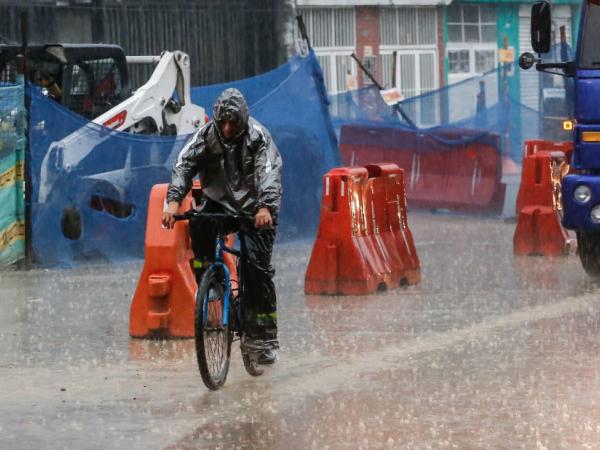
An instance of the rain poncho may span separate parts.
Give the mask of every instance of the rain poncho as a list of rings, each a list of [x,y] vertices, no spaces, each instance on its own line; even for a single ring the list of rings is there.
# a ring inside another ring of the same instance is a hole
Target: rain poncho
[[[167,202],[176,201],[180,203],[190,188],[194,176],[198,173],[205,197],[218,203],[231,212],[255,214],[260,207],[267,207],[275,217],[279,213],[282,193],[281,178],[282,163],[280,154],[267,129],[249,115],[245,99],[237,89],[230,88],[224,91],[214,105],[214,119],[210,121],[197,132],[183,148],[173,169],[172,180],[167,193]],[[234,139],[226,140],[220,133],[217,122],[225,117],[236,122],[240,131]]]
[[[266,128],[249,116],[247,104],[241,93],[236,89],[226,89],[214,104],[214,119],[199,130],[182,150],[172,172],[172,181],[168,189],[167,200],[180,202],[189,190],[194,177],[198,172],[206,201],[202,207],[203,211],[214,213],[233,212],[253,215],[262,207],[267,207],[274,217],[279,213],[282,192],[281,181],[282,161],[278,150]],[[240,266],[244,281],[241,287],[244,296],[243,309],[245,331],[251,340],[269,348],[278,347],[277,335],[276,291],[273,281],[274,271],[271,265],[272,250],[276,233],[274,228],[258,229],[253,226],[244,226],[240,233],[240,243],[243,256]],[[190,232],[196,260],[195,267],[204,269],[213,258],[218,227],[210,220],[200,218],[190,223]],[[225,119],[236,123],[239,133],[230,140],[225,139],[219,131],[218,122]],[[234,221],[227,227],[229,232],[238,231],[241,227]]]

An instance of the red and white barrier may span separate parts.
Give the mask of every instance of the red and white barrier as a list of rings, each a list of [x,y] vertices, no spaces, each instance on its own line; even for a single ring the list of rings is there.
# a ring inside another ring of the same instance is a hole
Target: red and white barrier
[[[446,145],[428,135],[416,131],[394,128],[357,125],[345,125],[341,127],[340,148],[344,164],[352,167],[365,165],[372,161],[390,161],[405,169],[406,187],[406,194],[412,206],[428,208],[444,208],[465,211],[474,210],[478,211],[501,212],[506,188],[501,182],[502,159],[500,152],[500,136],[491,134],[464,145]],[[478,130],[447,130],[437,133],[439,137],[450,141],[467,138],[475,134]]]
[[[354,168],[345,167],[333,169],[324,176],[323,195],[319,230],[305,277],[305,293],[310,294],[325,294],[360,295],[372,293],[380,289],[394,288],[400,285],[417,283],[420,278],[420,264],[406,218],[406,199],[404,190],[402,169],[392,164],[373,164],[366,167]]]

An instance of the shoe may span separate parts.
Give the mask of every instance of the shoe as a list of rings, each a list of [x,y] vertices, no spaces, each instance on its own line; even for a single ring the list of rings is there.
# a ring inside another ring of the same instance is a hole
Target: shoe
[[[271,365],[275,363],[278,359],[278,353],[276,350],[270,349],[266,349],[262,351],[262,352],[259,356],[257,361],[259,365]]]

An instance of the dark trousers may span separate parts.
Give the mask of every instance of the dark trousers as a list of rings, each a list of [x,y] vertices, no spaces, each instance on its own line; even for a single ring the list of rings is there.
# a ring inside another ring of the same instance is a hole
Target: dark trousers
[[[233,218],[218,222],[209,218],[200,218],[190,222],[190,232],[193,249],[196,259],[201,261],[204,267],[207,263],[214,261],[217,235],[220,231],[223,235],[239,231],[240,243],[242,257],[238,266],[238,270],[243,280],[243,286],[239,286],[243,293],[242,309],[245,331],[250,337],[260,339],[277,341],[277,333],[276,293],[273,278],[275,272],[271,265],[272,250],[276,233],[276,229],[256,229],[252,223],[241,223]],[[221,205],[208,199],[201,210],[210,213],[223,213],[227,212]]]

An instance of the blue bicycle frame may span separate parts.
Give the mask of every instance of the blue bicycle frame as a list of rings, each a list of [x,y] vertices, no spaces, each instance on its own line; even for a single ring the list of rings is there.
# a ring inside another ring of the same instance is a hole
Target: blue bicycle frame
[[[211,263],[207,270],[207,273],[216,270],[217,268],[221,268],[225,274],[225,284],[224,302],[223,313],[223,325],[227,326],[229,322],[230,292],[231,294],[230,281],[230,273],[229,269],[225,263],[223,257],[223,253],[226,252],[234,255],[240,257],[241,253],[237,250],[226,246],[223,238],[219,236],[216,241],[215,262]],[[203,301],[203,316],[206,320],[208,316],[208,301]],[[238,290],[239,288],[239,279],[238,281]]]

